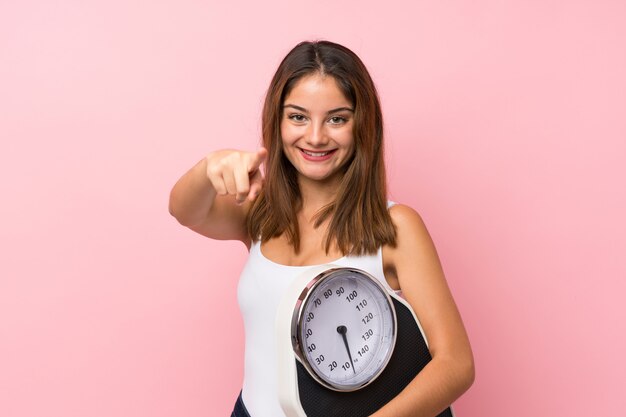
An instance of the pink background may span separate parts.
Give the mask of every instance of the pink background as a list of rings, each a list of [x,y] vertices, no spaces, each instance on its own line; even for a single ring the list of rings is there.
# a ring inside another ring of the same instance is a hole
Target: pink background
[[[240,243],[210,241],[179,226],[167,212],[168,191],[182,173],[209,151],[223,146],[253,149],[258,145],[261,102],[273,71],[284,54],[301,39],[325,38],[349,45],[366,62],[379,88],[386,119],[391,198],[417,208],[430,228],[472,341],[477,367],[476,385],[455,404],[458,416],[618,416],[625,407],[625,312],[621,298],[625,292],[626,212],[626,3],[622,1],[385,1],[369,6],[361,0],[300,2],[148,1],[1,1],[0,6],[0,240],[0,415],[4,417],[92,417],[228,416],[242,381],[242,326],[234,289],[247,252]]]

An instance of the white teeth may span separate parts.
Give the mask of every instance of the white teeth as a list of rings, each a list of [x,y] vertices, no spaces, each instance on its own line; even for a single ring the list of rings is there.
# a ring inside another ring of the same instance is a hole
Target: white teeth
[[[330,151],[324,152],[310,152],[303,150],[302,150],[305,154],[314,157],[321,157],[326,155],[330,153]]]

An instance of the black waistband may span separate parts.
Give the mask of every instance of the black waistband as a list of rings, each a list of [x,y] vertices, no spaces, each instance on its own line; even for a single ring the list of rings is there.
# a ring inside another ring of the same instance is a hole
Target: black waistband
[[[251,417],[246,408],[243,402],[242,398],[241,393],[240,393],[235,404],[234,409],[231,415],[231,417]]]

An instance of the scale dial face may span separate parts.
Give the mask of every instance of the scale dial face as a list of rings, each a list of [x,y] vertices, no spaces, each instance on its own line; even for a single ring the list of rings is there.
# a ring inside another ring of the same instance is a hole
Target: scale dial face
[[[309,373],[319,382],[329,388],[338,391],[353,391],[368,385],[383,371],[392,354],[396,337],[396,319],[394,307],[390,297],[378,280],[361,270],[349,268],[335,268],[324,272],[313,279],[302,293],[294,314],[295,352]]]

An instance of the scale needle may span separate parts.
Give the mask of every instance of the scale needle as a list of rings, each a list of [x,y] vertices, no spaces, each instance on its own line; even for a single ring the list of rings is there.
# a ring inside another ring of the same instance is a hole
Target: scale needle
[[[341,334],[348,354],[351,364],[354,373],[356,374],[356,372],[354,368],[354,364],[351,355],[346,335],[347,331],[347,327],[343,325],[337,327],[337,332]]]

